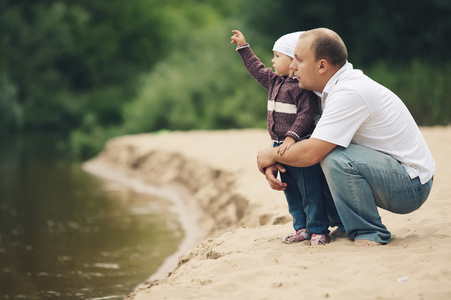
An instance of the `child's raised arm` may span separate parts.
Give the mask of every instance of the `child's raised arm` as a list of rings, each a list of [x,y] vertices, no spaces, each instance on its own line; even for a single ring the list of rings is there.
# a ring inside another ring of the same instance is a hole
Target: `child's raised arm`
[[[244,36],[240,31],[236,30],[232,30],[232,34],[233,33],[235,34],[230,38],[232,39],[231,43],[233,43],[237,44],[238,47],[241,47],[245,45],[246,43],[245,37]]]

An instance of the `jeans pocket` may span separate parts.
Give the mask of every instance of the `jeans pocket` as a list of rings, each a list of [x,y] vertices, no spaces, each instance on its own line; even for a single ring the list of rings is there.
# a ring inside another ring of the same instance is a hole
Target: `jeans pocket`
[[[389,211],[400,214],[407,214],[412,212],[416,210],[421,207],[426,200],[429,194],[430,190],[430,184],[428,183],[421,185],[419,178],[411,179],[412,186],[411,188],[399,189],[395,189],[392,194],[389,204]]]

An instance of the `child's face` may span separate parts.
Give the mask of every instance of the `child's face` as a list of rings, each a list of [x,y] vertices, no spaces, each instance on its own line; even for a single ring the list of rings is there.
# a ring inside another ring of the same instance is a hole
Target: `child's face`
[[[289,67],[291,63],[292,59],[288,56],[284,54],[274,51],[274,57],[271,61],[273,64],[274,72],[279,76],[288,76],[290,73],[290,69]]]

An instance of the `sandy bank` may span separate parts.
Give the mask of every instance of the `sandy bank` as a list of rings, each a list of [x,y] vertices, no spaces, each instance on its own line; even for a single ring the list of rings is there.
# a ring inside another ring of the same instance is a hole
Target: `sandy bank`
[[[155,135],[147,134],[121,137],[111,140],[100,155],[88,163],[107,168],[130,178],[135,178],[155,186],[183,186],[189,207],[202,212],[200,226],[207,229],[207,234],[203,240],[180,257],[177,268],[168,276],[129,295],[127,299],[355,299],[451,299],[451,236],[449,229],[451,222],[451,189],[448,182],[451,177],[451,163],[447,157],[451,151],[451,127],[421,128],[438,165],[431,197],[421,209],[409,215],[396,215],[380,210],[384,223],[393,234],[393,242],[385,246],[368,249],[355,248],[352,242],[346,239],[338,239],[323,247],[312,247],[305,244],[287,245],[280,242],[280,238],[292,231],[291,220],[286,208],[285,198],[281,192],[272,191],[256,168],[256,154],[259,149],[269,145],[269,139],[265,130],[203,131]]]

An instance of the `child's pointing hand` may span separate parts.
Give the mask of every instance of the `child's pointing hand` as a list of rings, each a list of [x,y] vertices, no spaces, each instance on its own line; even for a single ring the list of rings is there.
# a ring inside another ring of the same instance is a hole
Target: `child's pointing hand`
[[[233,33],[235,34],[230,38],[232,39],[231,43],[233,43],[237,44],[238,47],[241,47],[245,45],[246,43],[246,41],[243,35],[240,31],[236,30],[232,30],[232,34]]]

